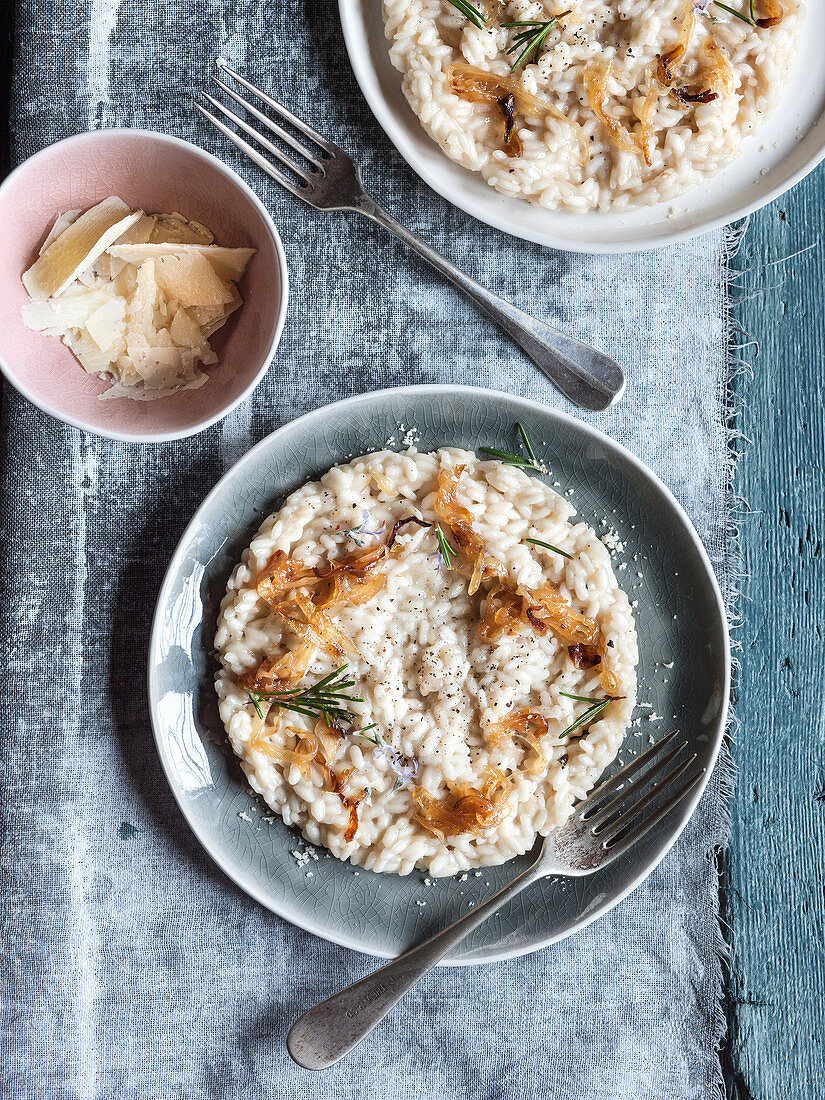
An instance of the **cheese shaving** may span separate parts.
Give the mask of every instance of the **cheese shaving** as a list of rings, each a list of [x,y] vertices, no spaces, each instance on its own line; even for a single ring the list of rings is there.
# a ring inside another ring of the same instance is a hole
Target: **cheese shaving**
[[[73,352],[85,370],[111,384],[101,398],[126,397],[137,400],[151,400],[203,385],[208,377],[199,367],[218,362],[208,340],[244,302],[237,286],[255,250],[218,246],[208,228],[177,213],[148,215],[141,210],[132,211],[121,199],[111,196],[85,212],[74,210],[58,214],[34,264],[21,277],[30,297],[21,311],[25,325],[48,336],[57,337]]]

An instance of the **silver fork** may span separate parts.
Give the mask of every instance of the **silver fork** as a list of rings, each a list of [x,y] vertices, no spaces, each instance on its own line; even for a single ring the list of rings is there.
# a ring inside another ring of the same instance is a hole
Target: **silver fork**
[[[373,973],[351,985],[309,1010],[291,1026],[286,1045],[293,1060],[304,1068],[318,1070],[334,1064],[362,1041],[414,984],[475,928],[537,879],[551,876],[582,877],[596,872],[623,854],[678,804],[707,772],[673,731],[591,792],[588,798],[577,805],[570,821],[535,847],[539,852],[529,867],[494,895],[440,932]]]
[[[211,78],[222,91],[299,157],[291,156],[220,101],[205,92],[201,93],[218,114],[249,136],[277,162],[277,167],[197,100],[195,107],[273,180],[318,210],[357,210],[404,241],[480,306],[522,349],[564,395],[581,408],[602,412],[622,394],[626,380],[619,366],[603,353],[533,318],[483,287],[421,240],[376,203],[364,189],[357,164],[346,153],[219,59],[216,66],[249,92],[307,140],[302,141],[219,78]]]

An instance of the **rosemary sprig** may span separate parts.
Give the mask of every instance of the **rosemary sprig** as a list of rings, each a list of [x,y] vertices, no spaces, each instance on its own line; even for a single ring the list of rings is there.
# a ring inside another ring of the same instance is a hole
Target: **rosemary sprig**
[[[511,66],[511,71],[515,70],[530,54],[534,54],[534,62],[537,58],[538,51],[549,33],[562,17],[571,13],[567,11],[551,18],[549,21],[523,20],[503,23],[502,26],[508,28],[524,28],[515,35],[513,45],[507,49],[507,53],[521,51]]]
[[[315,718],[322,717],[328,726],[339,720],[352,721],[352,716],[347,705],[350,702],[364,702],[361,697],[346,694],[347,689],[355,686],[355,680],[346,679],[344,675],[349,665],[345,664],[316,683],[298,691],[293,690],[268,692],[260,691],[247,691],[259,717],[264,718],[259,704],[262,699],[279,708]]]
[[[516,422],[516,426],[521,436],[528,454],[527,458],[497,448],[485,447],[478,448],[482,452],[496,458],[506,464],[543,472],[530,441],[526,430],[521,422]]]
[[[380,735],[368,736],[368,731],[378,728],[375,722],[359,730],[349,731],[349,736],[361,736],[375,745],[379,746],[383,744]]]
[[[497,458],[506,464],[521,467],[538,470],[538,466],[530,460],[500,449],[488,447],[481,447],[480,451],[493,457]]]
[[[532,538],[527,538],[526,542],[546,548],[570,560],[573,560],[572,555],[553,545],[538,539]]]
[[[756,27],[757,25],[754,13],[754,0],[750,0],[750,16],[736,10],[721,2],[721,0],[712,0],[713,4],[731,15],[752,27]]]
[[[351,539],[359,548],[364,548],[366,544],[359,538],[355,536],[363,531],[363,524],[362,524],[352,528],[343,531],[344,536]]]
[[[486,18],[483,13],[465,0],[449,0],[452,6],[454,7],[477,27],[483,28],[486,22]]]
[[[448,542],[439,524],[435,529],[435,533],[438,546],[438,551],[446,568],[450,570],[452,560],[458,556],[456,551]]]
[[[585,725],[589,725],[591,721],[607,707],[614,699],[608,698],[595,703],[586,710],[557,737],[562,738],[566,737]]]
[[[529,456],[534,465],[538,468],[539,464],[526,430],[523,424],[517,421],[516,426],[521,436]]]

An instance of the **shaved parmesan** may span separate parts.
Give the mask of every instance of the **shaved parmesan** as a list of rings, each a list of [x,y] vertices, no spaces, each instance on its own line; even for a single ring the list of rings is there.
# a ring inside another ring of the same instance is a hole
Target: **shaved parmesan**
[[[174,246],[174,253],[183,256],[196,253],[207,259],[218,277],[223,280],[239,282],[254,250],[246,248],[230,248],[212,245],[190,245],[182,244]],[[119,242],[109,250],[112,256],[138,265],[145,260],[158,257],[169,253],[171,247],[161,244],[125,244]]]
[[[40,300],[58,296],[76,279],[88,269],[93,263],[126,229],[140,218],[140,212],[132,213],[120,199],[112,196],[80,216],[56,237],[35,263],[22,277],[24,286],[33,299]]]
[[[179,213],[156,215],[155,220],[155,225],[149,239],[151,243],[194,244],[208,245],[214,241],[214,236],[206,227],[195,221],[188,221]]]
[[[106,352],[110,362],[118,357],[125,351],[126,339],[125,321],[126,304],[123,299],[112,296],[88,317],[85,323],[86,331],[102,352]]]
[[[73,210],[58,216],[43,245],[39,259],[22,277],[31,298],[22,309],[24,324],[44,334],[62,338],[87,372],[100,376],[112,385],[102,396],[150,400],[203,385],[208,377],[198,367],[218,362],[208,339],[243,302],[237,287],[254,250],[216,246],[210,230],[196,222],[189,222],[179,213],[150,215],[128,209],[121,199],[111,197],[85,213]]]
[[[157,276],[159,285],[167,298],[176,298],[183,306],[198,306],[211,307],[224,305],[232,300],[231,290],[215,273],[208,261],[200,253],[188,253],[170,252],[153,261],[157,266]]]
[[[40,256],[60,234],[77,220],[81,213],[81,209],[69,211],[58,215],[51,229],[39,251]]]
[[[28,301],[22,308],[23,322],[30,328],[51,335],[62,335],[67,329],[84,327],[89,317],[108,300],[105,292],[84,290],[82,294],[75,294],[41,302]]]

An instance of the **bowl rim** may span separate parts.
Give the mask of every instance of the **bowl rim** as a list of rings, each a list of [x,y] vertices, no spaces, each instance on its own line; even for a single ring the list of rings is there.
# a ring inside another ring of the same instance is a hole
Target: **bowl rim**
[[[272,217],[260,198],[237,172],[206,150],[182,138],[143,128],[113,127],[98,130],[83,131],[49,144],[21,162],[0,184],[0,198],[11,183],[35,163],[60,147],[106,140],[109,136],[146,138],[185,150],[214,167],[243,192],[260,214],[274,244],[281,281],[281,291],[273,337],[259,370],[241,394],[218,412],[189,427],[173,432],[128,432],[102,428],[62,412],[36,396],[15,375],[0,355],[0,374],[20,393],[41,411],[59,421],[98,437],[132,443],[154,443],[174,441],[198,434],[224,418],[246,399],[257,387],[268,370],[281,338],[285,322],[289,296],[289,276],[282,239]]]
[[[629,463],[639,475],[659,491],[680,518],[705,571],[715,602],[723,640],[723,685],[720,712],[713,729],[714,743],[704,775],[677,809],[680,814],[666,843],[650,862],[645,864],[622,891],[588,910],[587,914],[568,928],[528,946],[493,951],[482,959],[443,959],[438,966],[470,966],[507,960],[542,949],[579,931],[613,909],[653,872],[685,830],[711,778],[723,743],[728,721],[732,676],[729,626],[724,601],[711,561],[693,523],[672,492],[652,469],[622,444],[589,423],[563,411],[511,393],[478,386],[451,384],[419,384],[410,386],[388,387],[347,397],[316,408],[286,422],[247,451],[219,479],[194,512],[171,557],[158,594],[151,625],[146,666],[148,703],[153,736],[167,783],[186,822],[203,849],[230,880],[270,912],[323,939],[377,958],[393,958],[390,953],[366,948],[352,937],[327,928],[322,919],[311,919],[277,906],[202,833],[179,793],[173,758],[164,746],[154,673],[160,648],[163,613],[176,572],[189,551],[189,544],[205,508],[221,493],[225,484],[253,461],[258,452],[273,445],[274,440],[315,417],[321,417],[330,409],[355,409],[392,394],[403,392],[425,397],[436,394],[471,394],[486,400],[504,398],[516,408],[540,409],[549,417],[583,431]]]
[[[446,172],[442,175],[429,167],[427,161],[421,157],[380,90],[380,76],[371,59],[369,43],[361,33],[361,21],[358,6],[360,0],[336,0],[347,54],[357,83],[373,115],[401,157],[426,184],[446,201],[477,220],[515,238],[562,251],[592,255],[622,255],[655,250],[684,242],[725,227],[768,205],[797,185],[825,159],[825,128],[820,139],[800,166],[760,195],[747,202],[735,202],[729,212],[701,219],[680,229],[664,233],[658,238],[640,243],[632,240],[580,242],[573,233],[563,236],[553,231],[537,230],[529,226],[514,224],[513,218],[505,213],[499,214],[494,201],[482,209],[475,197],[465,190]],[[441,149],[438,163],[472,174],[452,160]],[[438,147],[421,126],[421,133],[434,148]]]

